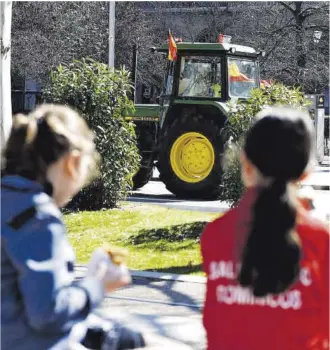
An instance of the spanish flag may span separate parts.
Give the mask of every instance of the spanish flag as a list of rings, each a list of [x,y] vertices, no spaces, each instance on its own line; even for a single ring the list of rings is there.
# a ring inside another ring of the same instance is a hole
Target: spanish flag
[[[271,86],[271,80],[260,80],[260,86],[263,90],[264,89]]]
[[[175,61],[177,58],[177,46],[175,41],[172,35],[170,29],[169,31],[169,36],[168,41],[169,45],[168,60],[171,61]]]

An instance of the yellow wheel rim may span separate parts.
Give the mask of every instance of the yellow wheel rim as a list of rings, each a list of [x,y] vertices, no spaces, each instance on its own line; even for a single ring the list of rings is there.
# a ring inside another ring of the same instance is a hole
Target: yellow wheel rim
[[[197,132],[189,132],[180,136],[174,143],[170,152],[170,161],[172,169],[178,178],[185,182],[192,183],[202,182],[211,172],[215,161],[215,154],[213,146],[207,137]]]

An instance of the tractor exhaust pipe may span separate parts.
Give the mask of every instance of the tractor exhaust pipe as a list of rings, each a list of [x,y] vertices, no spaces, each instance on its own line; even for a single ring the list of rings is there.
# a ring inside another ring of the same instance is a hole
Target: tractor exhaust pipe
[[[132,80],[134,85],[132,99],[133,97],[133,101],[135,104],[136,88],[136,73],[137,67],[138,49],[137,44],[134,44],[133,47],[132,68]]]

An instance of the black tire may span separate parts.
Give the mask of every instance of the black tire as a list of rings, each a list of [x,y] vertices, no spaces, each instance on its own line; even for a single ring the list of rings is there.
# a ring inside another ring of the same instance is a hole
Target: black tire
[[[157,129],[157,123],[153,122],[142,122],[144,121],[136,123],[135,128],[136,133],[137,137],[137,144],[141,158],[140,164],[140,168],[133,178],[133,190],[139,189],[147,184],[151,180],[153,172],[154,164],[154,156],[153,152],[155,140]]]
[[[141,167],[135,175],[134,174],[133,181],[133,190],[136,190],[144,186],[151,180],[153,172],[153,167]]]
[[[220,191],[221,179],[223,171],[222,168],[222,159],[224,147],[224,143],[220,134],[221,127],[214,122],[214,120],[204,118],[203,116],[190,116],[192,117],[182,119],[178,118],[170,125],[166,129],[162,137],[160,145],[158,161],[157,166],[160,173],[160,180],[165,183],[167,189],[178,197],[188,199],[214,199],[218,198]],[[171,149],[175,141],[183,134],[188,132],[197,132],[203,135],[209,140],[213,147],[215,158],[213,168],[207,177],[202,181],[195,183],[186,182],[180,179],[173,171],[170,161],[170,155]]]

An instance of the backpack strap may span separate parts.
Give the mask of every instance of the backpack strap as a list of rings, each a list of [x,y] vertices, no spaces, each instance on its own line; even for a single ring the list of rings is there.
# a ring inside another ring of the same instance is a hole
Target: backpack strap
[[[27,193],[33,191],[29,188],[19,188],[6,184],[1,184],[1,188],[7,189],[11,191]]]
[[[6,222],[6,224],[12,228],[12,229],[17,230],[24,226],[25,224],[37,214],[37,208],[46,203],[41,203],[43,204],[39,204],[31,206],[21,212],[17,214]],[[29,188],[19,188],[6,184],[1,184],[1,188],[3,188],[7,189],[11,191],[26,193],[31,192],[35,192]],[[44,192],[50,196],[52,196],[51,195],[53,191],[51,184],[47,181],[44,186]]]
[[[18,214],[12,218],[7,221],[6,224],[15,230],[17,230],[21,228],[23,226],[31,219],[36,215],[37,211],[36,207],[35,206],[31,206]]]
[[[1,188],[4,188],[12,191],[19,192],[27,193],[29,192],[33,192],[35,191],[29,188],[18,188],[14,186],[6,184],[1,183]],[[50,196],[52,196],[53,192],[53,187],[50,182],[45,182],[44,186],[43,184],[44,192]]]

